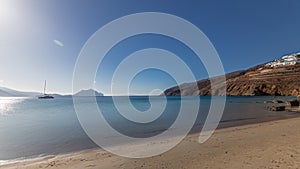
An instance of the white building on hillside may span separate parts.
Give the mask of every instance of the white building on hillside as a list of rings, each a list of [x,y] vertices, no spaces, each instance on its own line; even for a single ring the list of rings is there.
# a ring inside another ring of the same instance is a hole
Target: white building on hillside
[[[265,66],[270,67],[286,66],[290,65],[294,65],[300,63],[300,52],[295,54],[283,56],[282,58],[266,64]]]

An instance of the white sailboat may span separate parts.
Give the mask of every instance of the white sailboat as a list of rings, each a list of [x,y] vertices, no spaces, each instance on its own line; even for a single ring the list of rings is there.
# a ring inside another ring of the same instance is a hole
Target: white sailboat
[[[47,95],[46,92],[46,81],[45,79],[44,87],[43,96],[39,96],[38,99],[54,99],[54,97],[50,95]]]

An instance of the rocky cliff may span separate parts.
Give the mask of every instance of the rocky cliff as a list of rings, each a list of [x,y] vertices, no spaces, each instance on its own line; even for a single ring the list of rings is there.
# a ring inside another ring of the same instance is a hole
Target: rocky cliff
[[[300,63],[295,65],[286,66],[278,67],[268,67],[264,65],[259,65],[249,69],[226,74],[226,94],[218,91],[218,86],[224,87],[223,83],[217,84],[217,90],[213,95],[219,95],[242,96],[263,96],[272,95],[276,96],[299,95],[300,93]],[[189,95],[212,95],[211,87],[210,84],[210,80],[214,80],[218,81],[218,77],[213,77],[215,78],[201,80],[196,82],[198,87],[190,87],[195,85],[195,83],[187,83],[177,86],[171,88],[164,91],[164,94],[168,96]]]

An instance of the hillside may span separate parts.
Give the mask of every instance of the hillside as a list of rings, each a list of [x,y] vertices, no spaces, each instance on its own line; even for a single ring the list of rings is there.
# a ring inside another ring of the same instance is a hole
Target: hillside
[[[0,97],[35,97],[39,95],[41,94],[37,92],[24,92],[11,89],[4,87],[0,87]]]
[[[5,91],[0,89],[0,97],[10,97],[11,95],[11,94]]]
[[[41,95],[41,93],[35,92],[27,92],[19,91],[11,89],[4,87],[0,87],[0,97],[36,97]],[[87,96],[93,96],[95,93],[95,96],[103,96],[103,94],[94,90],[90,89],[88,90],[82,90],[75,94],[74,96],[84,97]],[[65,97],[72,97],[72,95],[66,95],[56,94],[52,93],[54,94],[49,94],[56,98]]]
[[[298,64],[283,66],[273,67],[262,64],[249,69],[226,74],[226,95],[235,96],[263,96],[272,95],[276,96],[299,95],[300,93],[300,64]],[[191,88],[192,84],[191,83],[187,83],[180,85],[182,87],[182,91],[180,91],[178,86],[173,87],[164,91],[164,94],[168,96],[189,95],[211,95],[210,82],[209,78],[203,80],[197,81],[198,89]],[[218,92],[214,95],[225,95],[225,93],[218,93]],[[217,80],[218,76],[212,79]],[[220,87],[223,84],[219,84]]]

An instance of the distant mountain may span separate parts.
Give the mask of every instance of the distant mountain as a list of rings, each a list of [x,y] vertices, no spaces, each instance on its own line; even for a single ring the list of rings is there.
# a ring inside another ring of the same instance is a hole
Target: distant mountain
[[[7,92],[0,89],[0,96],[3,97],[10,97],[11,95]]]
[[[271,62],[266,64],[262,64],[248,69],[226,74],[226,95],[235,96],[279,96],[300,95],[300,65],[297,60],[290,63],[283,64],[284,60],[283,61],[277,62],[279,66],[271,64],[276,62]],[[211,79],[218,83],[216,92],[212,94],[210,80],[208,79],[201,80],[194,83],[185,83],[181,85],[170,88],[164,91],[165,96],[194,95],[225,95],[225,93],[221,93],[219,89],[223,86],[223,82],[219,81],[217,76]],[[195,83],[197,84],[198,88],[192,86],[196,86]],[[299,52],[296,56],[300,56]]]
[[[37,92],[27,92],[19,91],[11,89],[4,87],[0,87],[0,97],[37,97],[42,95],[41,93]],[[79,97],[86,96],[93,96],[93,91],[95,94],[95,96],[103,96],[103,94],[92,89],[88,89],[90,90],[82,90],[74,95],[75,96],[81,96]],[[72,97],[72,95],[65,95],[55,94],[51,94],[49,95],[56,97],[54,98],[68,97]]]
[[[42,95],[42,93],[36,92],[27,92],[19,91],[11,89],[4,87],[0,87],[0,97],[37,97]],[[52,94],[49,95],[51,95],[55,97],[55,98],[62,97],[68,97],[69,95]]]
[[[97,96],[103,96],[103,94],[99,92],[92,89],[87,89],[89,90],[82,90],[72,96],[82,97]]]
[[[36,92],[24,92],[11,89],[4,87],[0,87],[0,97],[34,97],[40,95],[40,93]]]
[[[72,97],[72,95],[68,95],[54,94],[48,94],[54,97],[54,98],[58,98],[65,97],[63,98],[68,97]]]

